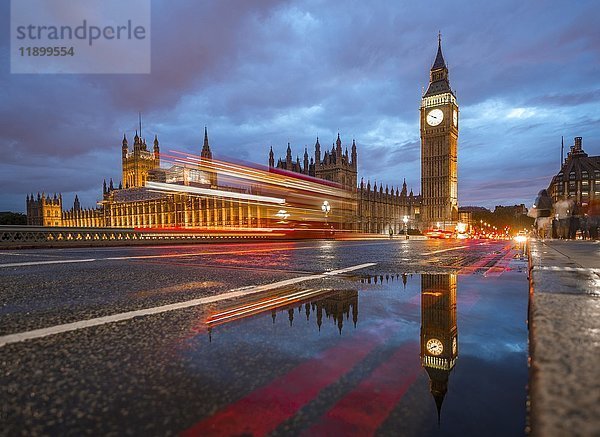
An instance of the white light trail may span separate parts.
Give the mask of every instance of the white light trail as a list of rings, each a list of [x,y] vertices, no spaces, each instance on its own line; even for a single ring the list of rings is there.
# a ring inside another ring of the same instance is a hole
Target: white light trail
[[[204,188],[181,185],[177,185],[157,182],[146,182],[146,187],[150,189],[161,191],[181,192],[211,196],[230,198],[277,204],[281,205],[285,204],[285,199],[272,197],[233,192],[229,191]]]

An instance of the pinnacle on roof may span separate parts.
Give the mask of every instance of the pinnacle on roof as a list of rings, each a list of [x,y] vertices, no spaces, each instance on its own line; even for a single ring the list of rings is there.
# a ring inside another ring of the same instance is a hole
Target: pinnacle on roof
[[[204,136],[203,147],[203,151],[211,150],[210,149],[208,137],[207,131],[207,127],[205,125]]]
[[[204,136],[204,140],[201,155],[202,158],[212,159],[212,151],[211,153],[208,137],[207,131],[207,127],[205,125]]]
[[[440,69],[442,68],[446,68],[446,65],[443,56],[441,46],[441,33],[438,33],[438,48],[436,57],[433,65],[431,69],[432,70]]]

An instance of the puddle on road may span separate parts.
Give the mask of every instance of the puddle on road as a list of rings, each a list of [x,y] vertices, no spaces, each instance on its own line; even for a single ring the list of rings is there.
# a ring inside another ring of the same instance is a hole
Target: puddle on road
[[[189,430],[197,436],[215,432],[220,435],[366,435],[521,435],[525,428],[527,369],[527,334],[526,319],[528,287],[525,273],[514,269],[497,278],[479,275],[433,274],[379,275],[355,281],[355,288],[336,291],[316,288],[290,290],[251,300],[235,302],[232,306],[213,311],[207,321],[209,332],[196,335],[181,352],[191,374],[204,389],[199,394],[207,408]]]

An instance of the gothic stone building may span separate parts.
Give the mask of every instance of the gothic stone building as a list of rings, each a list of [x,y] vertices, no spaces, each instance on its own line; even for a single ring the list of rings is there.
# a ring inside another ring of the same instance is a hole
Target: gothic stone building
[[[375,183],[372,188],[370,181],[365,184],[363,179],[357,187],[357,145],[353,139],[350,155],[347,146],[344,151],[339,132],[337,138],[330,150],[326,150],[321,160],[321,146],[318,136],[314,148],[314,156],[309,159],[308,148],[304,149],[303,164],[298,156],[293,161],[291,148],[289,142],[285,159],[279,159],[275,165],[274,153],[271,146],[268,160],[269,166],[326,180],[337,184],[345,190],[351,193],[356,202],[356,208],[353,217],[349,219],[352,223],[347,229],[368,233],[401,234],[404,229],[403,218],[407,217],[409,221],[408,226],[418,228],[420,205],[420,196],[415,196],[412,191],[408,194],[405,180],[401,190],[378,185]]]
[[[363,182],[357,183],[357,146],[353,140],[350,153],[343,149],[339,134],[331,149],[322,153],[319,138],[315,144],[314,157],[310,157],[306,147],[302,163],[298,156],[294,162],[289,143],[286,157],[275,162],[272,147],[269,156],[269,167],[281,169],[333,182],[345,190],[356,205],[345,213],[342,228],[366,233],[401,233],[404,228],[404,217],[408,218],[410,228],[441,227],[450,230],[458,220],[457,175],[458,106],[448,80],[448,70],[442,55],[440,38],[436,57],[430,72],[430,82],[427,91],[423,96],[420,109],[421,143],[421,172],[422,196],[408,193],[405,180],[401,189]],[[215,189],[228,190],[232,188],[218,186],[217,174],[197,171],[192,174],[161,168],[159,142],[155,135],[152,151],[148,150],[146,143],[136,132],[132,151],[125,136],[122,143],[122,181],[116,189],[112,181],[103,187],[103,197],[96,208],[82,209],[77,198],[70,211],[63,211],[61,195],[55,198],[27,196],[28,223],[49,226],[137,227],[141,228],[202,227],[261,227],[267,224],[268,213],[262,206],[238,200],[234,197],[198,196],[173,192],[169,193],[152,191],[144,187],[147,181],[170,182],[183,185],[191,183]],[[200,160],[213,160],[206,129]]]
[[[123,181],[116,189],[111,178],[108,185],[104,182],[102,199],[96,208],[82,209],[77,196],[71,209],[64,211],[61,196],[50,197],[43,194],[36,197],[32,194],[27,196],[28,225],[75,227],[165,228],[188,227],[263,227],[266,214],[263,208],[257,204],[225,197],[203,197],[180,193],[166,193],[149,190],[145,186],[147,181],[171,182],[182,185],[195,185],[210,188],[217,188],[217,177],[213,172],[191,171],[187,172],[180,167],[165,169],[160,168],[160,149],[158,139],[155,135],[152,153],[147,150],[146,142],[136,133],[134,139],[133,150],[129,150],[127,138],[123,138],[121,150],[122,154],[122,173]],[[212,157],[207,132],[205,128],[201,159],[211,161]]]

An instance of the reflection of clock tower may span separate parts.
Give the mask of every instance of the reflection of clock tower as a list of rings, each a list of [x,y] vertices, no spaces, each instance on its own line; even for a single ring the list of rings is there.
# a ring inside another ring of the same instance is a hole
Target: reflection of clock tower
[[[430,71],[430,80],[428,88],[422,98],[420,111],[421,153],[422,205],[421,218],[425,227],[430,228],[436,227],[453,230],[458,219],[457,177],[458,108],[455,96],[450,88],[448,77],[448,71],[441,51],[441,36],[439,36],[437,56]]]
[[[421,364],[426,370],[430,380],[430,390],[435,400],[438,411],[438,421],[441,410],[441,406],[448,387],[448,377],[455,364],[458,353],[457,328],[456,321],[456,292],[457,276],[453,274],[439,274],[435,275],[426,274],[422,275],[421,298]]]

